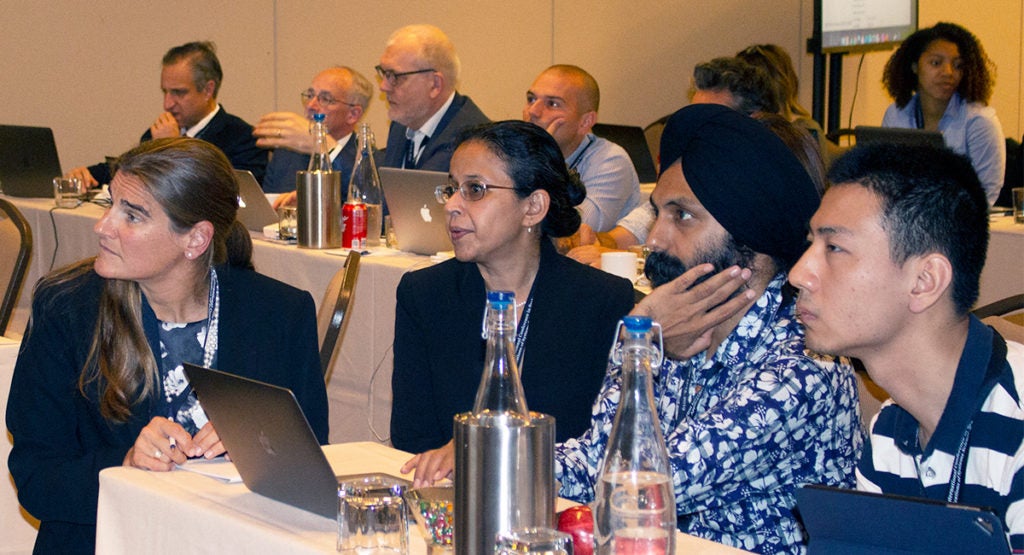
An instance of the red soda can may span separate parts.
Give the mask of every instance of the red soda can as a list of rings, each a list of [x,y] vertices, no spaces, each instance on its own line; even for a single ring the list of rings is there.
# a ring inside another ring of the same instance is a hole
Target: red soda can
[[[342,247],[352,249],[363,249],[366,243],[367,229],[367,211],[365,203],[352,201],[344,203],[342,216],[343,222]]]

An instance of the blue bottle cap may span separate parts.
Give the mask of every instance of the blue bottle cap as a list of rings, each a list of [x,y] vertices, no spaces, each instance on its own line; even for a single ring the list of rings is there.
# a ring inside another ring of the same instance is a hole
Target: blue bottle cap
[[[323,122],[325,119],[325,114],[321,113],[314,113],[313,116],[313,121],[316,122]]]
[[[628,333],[645,333],[650,331],[653,322],[650,317],[642,316],[635,316],[631,315],[623,317],[622,322]]]
[[[498,305],[514,303],[515,297],[514,293],[509,291],[487,291],[487,302],[492,305],[498,304]]]

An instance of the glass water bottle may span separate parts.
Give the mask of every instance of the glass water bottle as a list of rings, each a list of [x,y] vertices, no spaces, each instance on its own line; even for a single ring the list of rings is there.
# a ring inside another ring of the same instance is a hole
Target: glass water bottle
[[[663,356],[660,333],[661,327],[647,317],[625,316],[619,324],[621,342],[617,340],[610,355],[613,364],[621,364],[621,388],[619,404],[609,437],[603,466],[596,488],[594,511],[597,554],[629,553],[673,554],[676,512],[668,455],[655,408],[652,383],[652,367],[659,367]],[[653,328],[658,332],[658,346],[652,343]]]

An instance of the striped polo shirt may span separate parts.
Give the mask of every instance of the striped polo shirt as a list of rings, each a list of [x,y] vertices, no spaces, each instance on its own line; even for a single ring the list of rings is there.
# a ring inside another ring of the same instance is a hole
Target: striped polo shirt
[[[958,452],[964,452],[962,481],[956,503],[991,508],[999,515],[1007,529],[1013,553],[1024,553],[1024,401],[1024,345],[1005,341],[990,328],[971,315],[967,341],[958,366],[949,400],[928,445],[922,451],[918,441],[918,424],[914,417],[890,400],[886,402],[872,423],[870,443],[864,447],[857,471],[857,487],[861,490],[949,501],[952,481],[956,481],[953,471]],[[966,437],[966,449],[960,448]]]

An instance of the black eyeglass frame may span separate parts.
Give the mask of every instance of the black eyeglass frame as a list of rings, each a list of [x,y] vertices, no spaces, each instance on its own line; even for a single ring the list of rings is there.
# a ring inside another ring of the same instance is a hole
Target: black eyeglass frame
[[[378,78],[384,81],[387,81],[390,86],[396,86],[400,78],[411,75],[431,72],[435,72],[436,70],[432,68],[423,69],[403,72],[396,72],[393,70],[385,69],[380,65],[378,65],[374,68]]]

